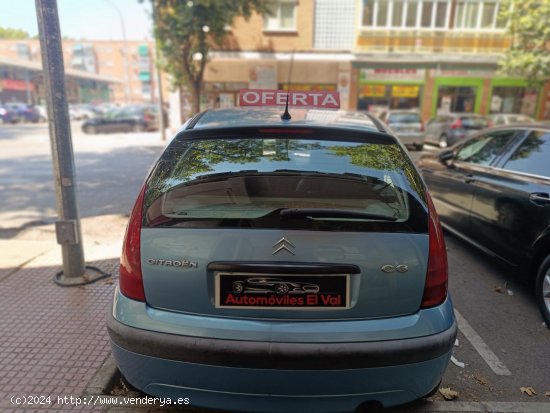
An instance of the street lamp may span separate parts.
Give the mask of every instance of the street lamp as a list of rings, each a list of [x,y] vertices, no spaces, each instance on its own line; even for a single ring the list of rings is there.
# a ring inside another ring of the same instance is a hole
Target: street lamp
[[[127,104],[131,102],[131,86],[130,69],[130,65],[128,57],[129,51],[126,34],[124,19],[123,15],[120,9],[110,0],[104,0],[109,4],[116,10],[119,16],[122,32],[123,37],[124,51],[126,71],[126,80],[125,95],[125,99]]]

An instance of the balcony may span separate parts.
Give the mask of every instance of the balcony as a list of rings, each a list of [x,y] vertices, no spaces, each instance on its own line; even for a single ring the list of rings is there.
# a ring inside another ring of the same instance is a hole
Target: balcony
[[[356,52],[413,53],[420,53],[479,54],[501,54],[509,47],[510,41],[502,31],[473,32],[463,31],[442,31],[406,30],[364,29],[357,39]]]

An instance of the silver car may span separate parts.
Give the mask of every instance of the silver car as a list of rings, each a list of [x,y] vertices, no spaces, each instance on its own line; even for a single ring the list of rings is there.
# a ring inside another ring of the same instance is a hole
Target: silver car
[[[401,142],[408,147],[413,147],[418,150],[423,149],[424,137],[424,127],[419,111],[403,110],[393,110],[386,113],[383,119],[387,125],[391,128]]]

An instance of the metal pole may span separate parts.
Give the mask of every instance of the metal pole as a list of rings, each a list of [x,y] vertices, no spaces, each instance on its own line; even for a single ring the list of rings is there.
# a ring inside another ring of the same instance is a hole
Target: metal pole
[[[55,224],[57,241],[61,246],[62,252],[63,272],[56,275],[56,282],[63,285],[71,285],[87,283],[93,278],[85,274],[86,270],[82,242],[80,222],[76,199],[76,188],[75,171],[70,124],[67,102],[61,37],[56,0],[35,0],[39,31],[49,122],[49,131],[53,162],[54,183],[56,195],[58,219]]]
[[[156,44],[156,37],[155,40],[155,64],[154,66],[156,71],[158,92],[159,124],[161,135],[161,140],[164,141],[166,140],[166,128],[164,112],[164,100],[162,86],[162,75],[160,69],[160,53]],[[157,22],[157,12],[156,5],[154,0],[151,1],[153,18],[154,26]]]

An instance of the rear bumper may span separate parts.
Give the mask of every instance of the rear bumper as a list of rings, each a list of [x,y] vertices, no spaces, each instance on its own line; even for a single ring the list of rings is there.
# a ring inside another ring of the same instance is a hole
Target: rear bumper
[[[385,367],[426,361],[445,355],[452,348],[456,335],[456,323],[443,332],[429,336],[404,339],[366,342],[309,343],[232,340],[179,335],[144,330],[128,326],[116,320],[110,311],[108,316],[107,325],[111,341],[119,347],[131,352],[147,356],[167,359],[180,362],[206,364],[227,367],[267,369],[316,370],[335,369],[370,368]]]
[[[187,329],[180,324],[178,334],[152,330],[154,325],[163,325],[158,321],[174,316],[160,310],[143,311],[137,316],[144,328],[139,328],[135,316],[124,312],[121,308],[136,310],[147,305],[124,298],[117,292],[113,309],[109,312],[107,323],[114,356],[122,373],[132,385],[155,397],[188,398],[191,405],[217,409],[256,412],[306,411],[327,412],[352,411],[364,401],[377,401],[386,406],[403,404],[426,395],[441,381],[452,351],[457,329],[450,300],[438,307],[395,321],[394,330],[408,332],[400,338],[394,335],[386,319],[386,331],[380,329],[380,320],[354,321],[349,330],[331,336],[320,332],[322,328],[333,329],[335,325],[328,322],[303,322],[249,321],[180,315],[187,324]],[[272,327],[264,339],[250,339],[258,336],[247,330],[233,331],[234,326],[248,323],[251,330],[256,324],[264,331],[269,323]],[[302,332],[307,329],[307,323],[315,334],[306,336],[291,331],[297,324]],[[435,326],[438,331],[422,336],[411,335],[410,331],[426,331]],[[357,328],[372,323],[376,328],[371,331]],[[286,336],[275,333],[281,325],[287,332]],[[192,323],[193,317],[199,317],[198,331]],[[209,328],[209,323],[217,324],[218,332]],[[227,329],[235,339],[228,339]],[[338,321],[338,325],[345,325],[347,321]],[[415,327],[410,325],[409,320],[414,320]]]

